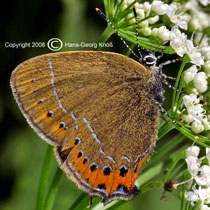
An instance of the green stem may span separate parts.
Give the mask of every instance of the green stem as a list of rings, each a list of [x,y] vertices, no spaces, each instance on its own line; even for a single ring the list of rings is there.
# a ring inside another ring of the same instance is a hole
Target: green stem
[[[111,4],[110,0],[104,0],[104,4],[106,16],[107,18],[111,18],[109,17],[110,11],[110,4]]]
[[[51,185],[48,193],[47,198],[45,202],[45,210],[51,210],[55,199],[56,194],[58,187],[59,184],[63,173],[60,168],[57,167],[57,169]]]
[[[189,62],[190,61],[188,56],[187,55],[183,57],[185,58],[183,58],[181,66],[178,72],[176,81],[174,87],[177,88],[181,77],[181,75],[185,66],[185,64]],[[172,114],[173,112],[174,114],[173,109],[178,99],[179,95],[180,94],[175,91],[177,90],[174,90],[173,93],[172,100],[172,104],[171,108],[172,110]]]
[[[194,134],[189,131],[189,130],[184,127],[175,126],[177,127],[175,128],[185,136],[194,142],[195,140],[196,142],[196,143],[203,147],[208,147],[210,146],[202,141],[209,142],[208,138],[204,139],[196,139]]]
[[[163,179],[163,183],[165,183],[169,178],[169,177],[171,174],[174,168],[179,161],[180,160],[184,158],[185,156],[185,151],[181,151],[177,156],[173,162],[171,166],[166,174]]]
[[[45,159],[43,164],[41,173],[39,186],[38,191],[36,206],[36,210],[43,210],[44,208],[44,201],[45,199],[47,186],[49,174],[50,173],[50,169],[53,155],[53,149],[51,145],[48,145],[47,151],[46,152]]]
[[[107,26],[101,35],[98,41],[98,45],[96,46],[98,46],[96,50],[97,50],[97,51],[101,49],[100,45],[99,44],[99,43],[103,43],[107,41],[110,36],[114,33],[114,30],[110,27],[112,26],[107,25]]]
[[[74,210],[87,209],[88,205],[89,197],[87,194],[87,193],[82,192],[81,194],[75,201],[68,210]]]
[[[146,184],[142,187],[141,186],[140,192],[141,190],[141,195],[153,189],[162,187],[162,182],[160,181],[152,181]]]
[[[183,141],[186,137],[183,135],[179,133],[180,134],[178,134],[169,140],[164,143],[157,151],[156,153],[155,153],[151,156],[150,165],[153,165],[162,160],[164,157],[173,152],[173,149],[183,142]],[[146,170],[148,166],[146,165],[144,168],[144,170]]]
[[[169,132],[173,129],[174,129],[174,126],[172,122],[171,121],[169,122],[165,124],[163,124],[165,125],[161,127],[158,133],[158,137],[157,142],[159,140]]]
[[[185,186],[183,183],[182,188],[181,199],[181,203],[180,210],[184,210],[184,203],[186,202],[185,195]]]
[[[159,164],[157,164],[154,166],[148,169],[147,171],[140,175],[138,179],[137,180],[137,185],[140,186],[147,182],[148,181],[153,178],[157,175],[160,174],[163,169],[163,162],[159,162]]]

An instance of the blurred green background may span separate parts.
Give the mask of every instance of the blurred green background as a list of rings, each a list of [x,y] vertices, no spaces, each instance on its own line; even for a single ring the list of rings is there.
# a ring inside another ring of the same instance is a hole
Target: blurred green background
[[[21,0],[16,1],[6,1],[1,6],[1,12],[3,16],[1,19],[1,49],[0,90],[0,122],[1,124],[0,141],[0,209],[7,210],[26,210],[34,209],[36,201],[40,174],[45,154],[47,148],[47,144],[39,138],[26,122],[13,98],[9,83],[11,71],[19,64],[29,58],[39,55],[52,52],[47,47],[27,48],[18,48],[16,49],[5,47],[5,42],[16,43],[27,42],[45,42],[54,37],[60,38],[64,42],[79,43],[83,41],[88,42],[96,42],[107,25],[95,12],[95,6],[104,10],[103,1],[95,0],[37,0],[35,1]],[[179,200],[172,196],[168,193],[166,202],[160,200],[163,190],[153,190],[141,196],[137,196],[136,200],[127,202],[117,209],[159,210],[177,210],[179,205]],[[82,192],[63,175],[58,191],[55,202],[54,209],[68,209],[75,200]],[[124,46],[115,35],[114,36],[110,39],[115,47],[103,49],[111,51],[124,52]],[[92,48],[64,48],[61,50],[89,50]],[[57,163],[53,159],[53,166],[51,172],[51,178],[53,177]]]

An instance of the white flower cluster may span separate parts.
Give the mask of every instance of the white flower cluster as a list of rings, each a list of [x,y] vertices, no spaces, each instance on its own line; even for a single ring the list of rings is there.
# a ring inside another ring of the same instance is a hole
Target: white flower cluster
[[[153,27],[155,23],[159,21],[160,16],[165,15],[167,15],[170,21],[174,24],[182,29],[187,30],[189,19],[189,15],[181,15],[183,14],[179,12],[178,4],[174,2],[171,5],[165,4],[161,1],[156,0],[151,3],[147,2],[141,3],[135,3],[135,6],[138,17],[138,20],[141,20],[139,26],[142,30],[140,31],[142,32],[144,36],[148,36],[152,35],[157,37],[163,41],[169,41],[170,39],[170,30],[168,29],[164,26],[157,27]],[[129,5],[133,3],[133,0],[124,0],[122,5],[122,9],[126,9]],[[128,15],[128,18],[131,19],[131,22],[135,22],[134,16],[132,12],[131,14]],[[152,17],[151,13],[153,13]]]
[[[190,57],[192,63],[196,64],[197,65],[193,65],[186,70],[184,72],[184,80],[186,85],[185,88],[189,95],[184,95],[183,100],[187,113],[188,114],[183,115],[183,117],[184,121],[190,124],[192,130],[196,133],[200,133],[204,131],[208,131],[208,135],[210,138],[210,115],[206,113],[202,103],[206,106],[208,105],[207,101],[203,100],[203,98],[202,94],[206,92],[208,89],[208,85],[209,87],[208,81],[210,77],[210,45],[209,47],[207,43],[208,43],[206,38],[204,38],[200,45],[196,48],[197,52],[197,56],[195,56],[195,59],[192,59],[192,53]],[[198,58],[199,58],[201,62],[201,53],[203,56],[203,63],[199,62]]]
[[[185,160],[187,164],[188,170],[191,175],[192,178],[190,180],[193,185],[191,191],[187,191],[186,194],[187,200],[190,201],[191,205],[193,206],[199,201],[201,202],[200,206],[200,210],[210,210],[210,206],[209,208],[210,202],[210,149],[206,147],[206,154],[204,157],[198,158],[200,152],[200,148],[197,146],[190,146],[186,151],[186,158]],[[209,164],[202,164],[202,160],[207,159],[208,163]]]
[[[184,72],[184,80],[187,86],[189,86],[194,87],[190,89],[190,92],[195,94],[198,95],[200,93],[204,93],[208,88],[208,84],[207,80],[210,76],[210,64],[206,64],[205,66],[204,64],[204,71],[202,71],[198,72],[198,69],[196,65],[193,65]]]
[[[177,27],[173,27],[170,34],[170,44],[179,56],[183,57],[187,53],[190,58],[192,63],[197,65],[199,66],[204,65],[204,60],[202,55],[201,54],[201,53],[197,47],[194,47],[193,41],[188,39],[186,34],[181,32]]]
[[[209,0],[198,0],[200,1],[194,0],[189,0],[184,6],[185,11],[189,13],[190,15],[190,20],[189,24],[193,29],[194,30],[199,30],[201,31],[206,28],[210,26],[210,15],[202,11],[201,7],[200,7],[199,3],[203,5],[203,6],[207,6],[210,2]]]
[[[205,106],[207,107],[208,103],[205,99],[205,94],[208,90],[208,82],[210,79],[210,39],[202,32],[208,27],[210,27],[210,16],[203,8],[209,4],[210,4],[210,0],[189,0],[182,4],[182,0],[178,3],[174,2],[170,4],[165,4],[163,1],[155,0],[150,3],[149,2],[139,3],[135,3],[136,12],[138,16],[140,33],[146,36],[150,36],[165,42],[169,41],[170,45],[180,57],[182,57],[187,54],[189,56],[192,65],[184,71],[184,79],[186,91],[188,94],[183,97],[183,110],[178,111],[182,119],[193,132],[197,134],[202,132],[210,138],[210,115]],[[200,210],[210,210],[210,149],[206,149],[206,157],[198,158],[200,152],[200,148],[196,146],[191,146],[186,153],[186,161],[188,169],[192,177],[191,180],[193,185],[190,191],[186,192],[187,199],[193,207],[200,200]],[[132,0],[124,0],[121,6],[125,9],[134,2]],[[127,19],[133,23],[135,23],[134,15],[132,11],[128,16]],[[196,32],[191,39],[186,35],[194,31]],[[209,164],[205,165],[202,161],[206,158]]]
[[[171,46],[180,57],[182,57],[187,54],[189,57],[193,65],[184,72],[184,78],[186,91],[189,95],[184,96],[184,101],[185,109],[180,113],[184,113],[183,120],[190,125],[193,132],[200,133],[206,130],[210,138],[210,117],[206,112],[201,101],[203,101],[202,95],[208,90],[208,82],[210,78],[210,38],[203,34],[202,32],[206,27],[210,26],[210,15],[202,11],[201,5],[205,6],[208,5],[210,0],[190,0],[182,5],[173,1],[170,5],[158,0],[155,0],[150,3],[149,2],[139,3],[135,3],[135,6],[139,22],[140,20],[139,26],[141,33],[145,36],[151,36],[159,39],[163,41],[169,41]],[[170,30],[164,25],[160,26],[162,14],[163,15],[167,16],[170,21],[174,26]],[[182,31],[187,30],[189,25],[194,30],[199,30],[194,35],[194,40],[187,37],[187,33]],[[133,3],[133,0],[124,0],[122,4],[123,10]],[[133,22],[135,22],[133,11],[127,17]],[[208,106],[207,101],[205,105]]]
[[[170,5],[158,0],[156,0],[151,3],[147,2],[141,3],[135,3],[135,6],[139,22],[140,32],[145,36],[152,36],[166,42],[170,40],[170,44],[179,56],[183,57],[186,54],[188,54],[190,58],[192,63],[196,65],[201,66],[205,63],[210,61],[210,53],[209,38],[203,39],[202,40],[199,46],[195,47],[192,40],[188,39],[186,34],[180,31],[180,29],[187,30],[189,25],[195,30],[202,30],[210,26],[210,15],[202,11],[199,3],[205,6],[210,2],[207,0],[189,0],[186,4],[181,5],[173,1]],[[158,22],[162,15],[166,15],[170,21],[174,26],[170,29],[163,25],[160,27]],[[121,6],[125,10],[129,5],[133,3],[133,0],[124,0]],[[134,23],[135,19],[132,11],[127,17],[130,22]],[[157,26],[154,24],[158,23]]]
[[[200,133],[205,130],[205,131],[209,131],[210,129],[210,119],[208,115],[206,114],[206,110],[204,109],[202,104],[200,104],[200,101],[202,97],[198,98],[196,95],[192,94],[188,95],[186,95],[183,97],[183,101],[187,111],[187,114],[184,114],[183,117],[184,121],[190,124],[191,126],[192,131],[196,133]]]

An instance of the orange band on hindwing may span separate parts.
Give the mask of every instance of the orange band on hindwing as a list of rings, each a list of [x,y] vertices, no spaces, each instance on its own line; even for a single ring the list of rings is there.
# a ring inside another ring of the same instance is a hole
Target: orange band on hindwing
[[[141,167],[148,157],[149,155],[149,153],[147,153],[140,161],[138,164],[136,171],[137,172],[133,174],[132,179],[132,185],[130,186],[134,187],[135,185],[136,180],[138,176],[139,171]]]
[[[131,178],[132,176],[131,172],[132,174],[131,169],[129,169],[126,175],[123,180],[122,185],[123,185],[129,189],[127,190],[130,190],[132,185],[132,181],[131,183],[132,180]]]

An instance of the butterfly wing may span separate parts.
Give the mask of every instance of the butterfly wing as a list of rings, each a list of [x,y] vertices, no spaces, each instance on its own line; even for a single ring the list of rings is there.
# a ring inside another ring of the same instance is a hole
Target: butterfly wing
[[[115,198],[128,199],[134,197],[138,190],[135,184],[136,177],[141,166],[148,156],[154,143],[156,137],[158,121],[158,110],[152,100],[148,97],[149,85],[153,78],[151,69],[147,69],[137,62],[125,56],[119,54],[107,52],[81,51],[79,52],[66,52],[42,55],[29,60],[19,65],[14,71],[12,75],[11,82],[13,93],[24,115],[29,123],[38,133],[41,137],[49,143],[55,146],[55,152],[60,166],[66,173],[70,179],[77,183],[78,187],[89,193],[91,196],[102,196],[105,203]]]

